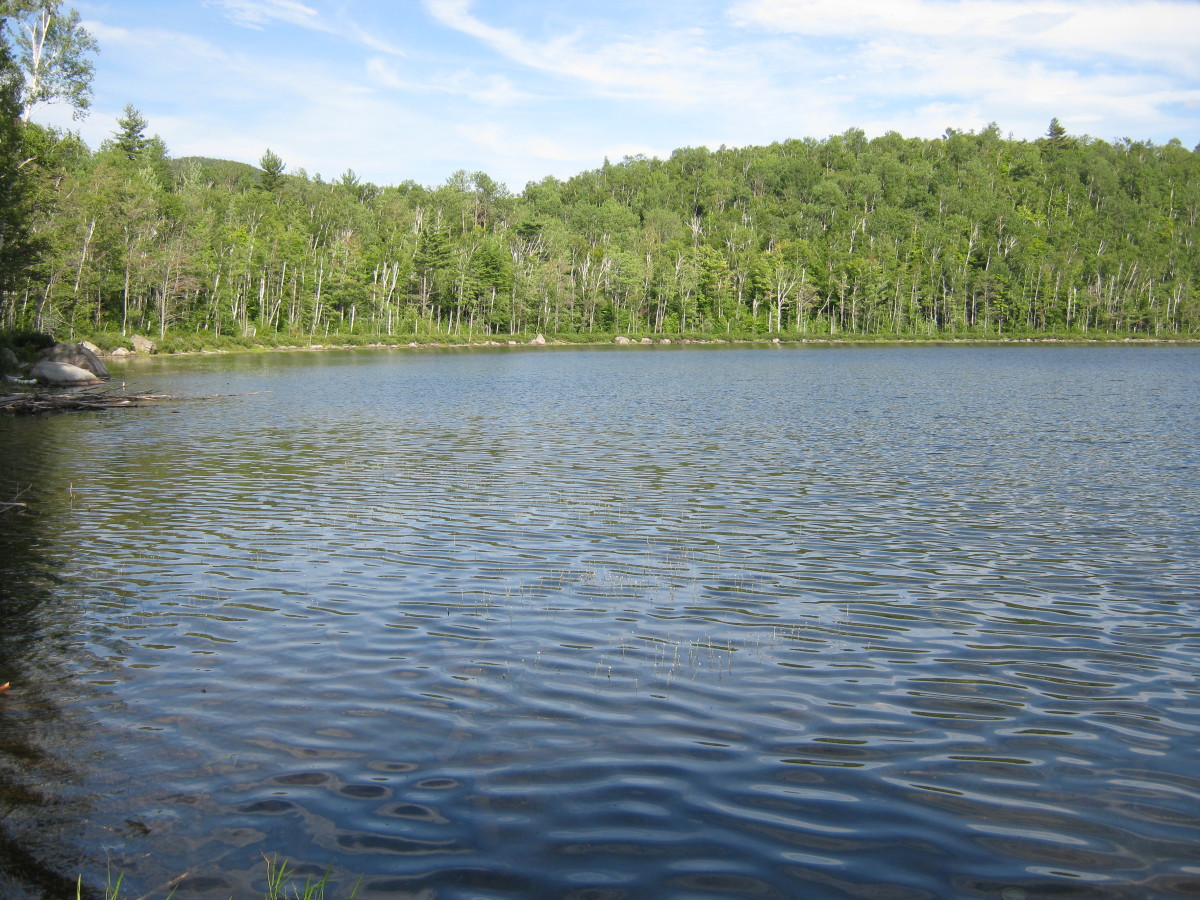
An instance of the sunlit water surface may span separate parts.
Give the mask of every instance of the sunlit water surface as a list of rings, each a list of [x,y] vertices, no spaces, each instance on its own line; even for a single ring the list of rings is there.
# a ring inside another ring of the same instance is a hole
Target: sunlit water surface
[[[23,500],[29,511],[0,518],[0,682],[13,682],[0,702],[0,895],[39,898],[57,875],[102,885],[108,865],[133,897],[161,897],[176,879],[178,900],[244,898],[264,886],[264,855],[289,860],[302,877],[334,869],[331,900],[359,884],[358,898],[1085,898],[1200,897],[1200,433],[1200,349],[1038,346],[337,352],[206,357],[133,363],[116,375],[131,387],[195,398],[139,410],[0,421],[0,501]]]

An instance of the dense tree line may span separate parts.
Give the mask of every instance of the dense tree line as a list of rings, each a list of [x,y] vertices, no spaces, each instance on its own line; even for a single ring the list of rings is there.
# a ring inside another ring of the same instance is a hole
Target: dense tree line
[[[329,335],[474,337],[528,333],[627,333],[995,335],[1036,332],[1175,334],[1200,332],[1200,256],[1195,252],[1200,199],[1200,155],[1179,144],[1070,137],[1055,120],[1042,140],[1007,140],[996,125],[930,140],[891,134],[869,140],[862,131],[739,149],[680,148],[667,159],[630,158],[563,180],[548,177],[515,195],[483,173],[456,172],[441,186],[369,184],[349,170],[331,182],[295,169],[268,149],[257,167],[219,160],[173,159],[136,108],[127,107],[110,140],[93,152],[73,136],[22,121],[19,94],[9,90],[0,147],[4,218],[0,225],[0,328],[50,331],[61,337],[144,332],[213,344],[223,339],[295,342]]]

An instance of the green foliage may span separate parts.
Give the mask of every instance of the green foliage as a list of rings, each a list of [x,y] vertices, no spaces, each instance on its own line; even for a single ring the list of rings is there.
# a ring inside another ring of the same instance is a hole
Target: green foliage
[[[33,212],[31,199],[32,185],[28,177],[24,130],[18,119],[20,104],[21,76],[6,44],[0,41],[0,296],[16,287],[18,280],[30,262],[32,245],[30,223]],[[13,316],[0,307],[0,327],[14,325]]]
[[[274,192],[282,185],[285,166],[281,158],[268,148],[261,157],[259,165],[261,170],[260,185],[263,189],[269,192]]]
[[[31,361],[37,358],[44,349],[54,345],[55,340],[51,335],[27,329],[11,331],[0,331],[0,347],[6,347],[12,350],[19,360],[26,361]]]
[[[469,341],[539,333],[584,339],[681,334],[812,339],[882,336],[998,338],[1029,334],[1175,336],[1200,331],[1200,261],[1194,251],[1200,215],[1200,159],[1180,144],[1114,143],[1066,135],[1060,124],[1036,142],[1005,140],[994,123],[976,134],[949,130],[938,140],[909,139],[893,133],[869,141],[861,131],[759,147],[679,150],[666,160],[633,157],[562,181],[547,177],[514,196],[483,173],[457,172],[440,187],[369,185],[349,170],[331,184],[292,172],[269,150],[256,166],[208,159],[165,160],[165,148],[146,137],[146,121],[130,106],[113,143],[94,155],[62,135],[21,133],[19,150],[38,142],[36,178],[23,181],[26,248],[6,266],[9,289],[0,294],[0,322],[65,334],[157,332],[163,348]]]
[[[44,103],[65,102],[71,105],[76,119],[85,114],[90,104],[93,66],[89,56],[99,51],[96,42],[81,24],[79,13],[73,9],[62,11],[60,0],[4,0],[0,5],[0,38],[15,51],[13,55],[20,72],[18,103],[23,121],[28,122],[32,107]]]
[[[205,185],[219,186],[231,193],[238,193],[260,183],[261,173],[257,167],[241,162],[203,157],[190,156],[169,159],[169,166],[175,182],[189,182],[194,186]]]
[[[151,139],[146,136],[146,130],[149,124],[140,111],[131,104],[127,104],[124,108],[123,115],[117,119],[118,129],[115,133],[112,143],[113,148],[123,154],[129,161],[134,162],[138,161],[150,146]]]

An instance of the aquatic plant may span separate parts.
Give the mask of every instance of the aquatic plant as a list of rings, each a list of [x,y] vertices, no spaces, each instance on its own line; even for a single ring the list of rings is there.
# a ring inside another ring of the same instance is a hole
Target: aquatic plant
[[[306,876],[302,887],[298,885],[286,860],[280,862],[275,858],[269,858],[264,855],[267,869],[267,888],[266,900],[325,900],[325,890],[332,872],[332,866],[328,867],[320,879],[314,882]],[[361,877],[351,892],[344,900],[353,900],[361,883]]]
[[[318,881],[308,877],[300,884],[287,860],[279,861],[277,857],[267,857],[264,853],[263,858],[266,865],[266,888],[262,900],[326,900],[326,891],[333,869],[330,865]],[[115,880],[111,869],[106,878],[104,890],[104,900],[150,900],[151,894],[132,899],[125,891],[124,873],[117,874]],[[77,879],[76,900],[84,900],[83,878],[81,874]],[[343,900],[353,900],[361,883],[361,877],[349,894]],[[163,900],[171,900],[178,887],[177,883],[173,884]]]

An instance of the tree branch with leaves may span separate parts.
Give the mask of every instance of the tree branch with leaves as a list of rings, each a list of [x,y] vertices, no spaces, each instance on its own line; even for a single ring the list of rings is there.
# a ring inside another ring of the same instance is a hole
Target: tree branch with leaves
[[[22,121],[29,122],[34,106],[64,101],[72,106],[75,118],[83,117],[90,105],[93,65],[89,57],[98,52],[98,45],[81,23],[79,14],[75,9],[62,10],[60,0],[0,0],[0,16],[6,32],[4,39],[13,47],[15,61],[23,78],[18,95]]]

